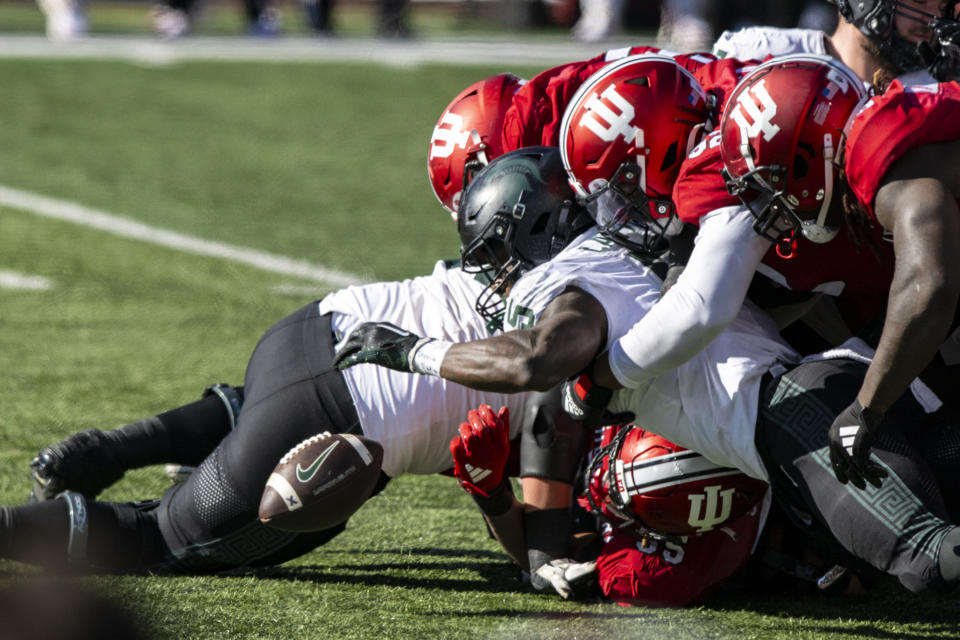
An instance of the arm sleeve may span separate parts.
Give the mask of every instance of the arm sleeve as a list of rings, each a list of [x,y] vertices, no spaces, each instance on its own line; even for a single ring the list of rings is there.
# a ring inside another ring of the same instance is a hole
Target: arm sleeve
[[[614,342],[609,354],[611,371],[623,387],[636,388],[651,378],[682,365],[702,350],[731,323],[739,311],[756,268],[771,245],[770,241],[753,231],[753,216],[745,207],[725,207],[704,217],[688,265],[677,282],[655,306],[624,335]]]

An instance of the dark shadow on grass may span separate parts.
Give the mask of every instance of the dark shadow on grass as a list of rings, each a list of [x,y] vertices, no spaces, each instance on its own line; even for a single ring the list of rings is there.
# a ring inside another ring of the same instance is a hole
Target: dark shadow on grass
[[[306,581],[317,584],[340,583],[373,586],[401,587],[411,589],[448,589],[463,592],[508,593],[517,591],[520,587],[517,570],[499,555],[498,562],[468,560],[449,562],[419,562],[415,560],[408,562],[351,564],[331,567],[320,565],[303,565],[236,569],[217,574],[224,577],[253,577],[270,580]],[[479,575],[478,579],[458,579],[454,578],[410,575],[425,572],[434,572],[471,571]],[[472,555],[457,552],[456,556]],[[401,571],[408,575],[398,575]]]
[[[828,628],[834,633],[855,638],[874,638],[880,640],[896,638],[960,638],[960,599],[955,595],[929,593],[912,594],[894,582],[880,584],[864,595],[855,596],[812,594],[779,594],[759,589],[722,589],[702,603],[701,608],[720,612],[745,611],[772,616],[788,616],[795,619],[807,618],[820,621],[835,619],[862,623],[855,626],[838,626]],[[915,633],[903,632],[894,633],[877,627],[880,622],[925,625]],[[815,629],[824,630],[818,624]]]
[[[505,608],[474,611],[437,611],[421,614],[431,616],[464,618],[473,617],[514,617],[521,613],[525,619],[538,619],[556,621],[593,619],[597,620],[628,619],[639,621],[646,619],[657,619],[656,614],[647,613],[642,610],[631,610],[611,604],[609,612],[584,611],[580,610],[566,612],[550,611],[534,612],[525,609],[521,612],[517,610]]]
[[[374,553],[381,554],[408,555],[442,557],[457,557],[486,558],[494,560],[506,560],[506,555],[500,552],[486,550],[470,549],[413,548],[377,549],[362,548],[329,550],[321,547],[316,552],[326,554],[361,555]]]

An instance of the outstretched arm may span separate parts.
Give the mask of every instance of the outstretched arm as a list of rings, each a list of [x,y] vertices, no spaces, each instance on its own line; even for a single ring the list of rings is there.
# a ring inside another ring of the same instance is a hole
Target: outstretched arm
[[[478,390],[506,393],[548,390],[587,367],[606,343],[607,321],[603,307],[592,295],[575,288],[569,288],[548,305],[533,328],[512,331],[489,338],[469,342],[449,344],[422,338],[386,323],[365,323],[354,331],[337,353],[335,363],[341,369],[361,363],[372,363],[398,370],[433,374]],[[429,366],[420,366],[418,358],[428,355]]]
[[[549,390],[587,366],[605,344],[607,325],[605,310],[594,297],[578,289],[569,289],[549,304],[534,327],[530,329],[512,331],[487,339],[453,345],[446,354],[440,369],[441,377],[477,389],[496,392],[543,391]]]
[[[734,319],[742,306],[748,287],[756,269],[772,242],[753,231],[753,217],[745,207],[729,207],[712,213],[704,219],[688,264],[677,282],[653,308],[613,345],[605,357],[601,357],[595,366],[593,379],[599,385],[610,388],[637,387],[647,380],[679,366],[697,354],[719,335]]]
[[[509,411],[503,407],[496,415],[488,405],[482,405],[477,409],[469,412],[467,421],[459,426],[459,435],[449,443],[454,465],[454,473],[463,488],[473,497],[484,516],[493,534],[513,560],[522,568],[530,572],[532,585],[538,590],[553,590],[565,598],[573,597],[578,589],[594,580],[595,562],[578,562],[569,556],[571,487],[534,478],[524,478],[524,490],[539,507],[532,504],[523,505],[514,498],[507,479],[503,477],[503,467],[509,455]]]

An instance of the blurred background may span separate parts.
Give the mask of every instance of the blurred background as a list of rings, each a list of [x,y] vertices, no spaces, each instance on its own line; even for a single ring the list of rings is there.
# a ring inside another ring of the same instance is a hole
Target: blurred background
[[[92,35],[143,34],[170,40],[186,36],[321,37],[353,37],[424,38],[492,33],[531,34],[594,42],[618,38],[650,40],[682,50],[706,49],[723,30],[758,24],[831,30],[836,19],[834,7],[826,0],[785,0],[761,3],[747,0],[162,0],[1,0],[0,5],[0,33],[35,34],[45,33],[52,41],[63,42]]]

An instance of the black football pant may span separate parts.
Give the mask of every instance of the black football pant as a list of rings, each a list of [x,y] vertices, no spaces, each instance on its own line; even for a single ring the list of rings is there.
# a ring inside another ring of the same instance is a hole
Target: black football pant
[[[237,567],[276,564],[298,556],[329,540],[344,529],[345,524],[320,533],[296,534],[279,531],[261,524],[257,517],[259,501],[270,473],[284,454],[300,442],[322,431],[361,433],[356,413],[342,374],[333,366],[334,340],[329,316],[320,316],[316,301],[283,319],[266,332],[252,354],[245,374],[245,400],[234,427],[201,463],[185,483],[171,486],[160,500],[137,503],[88,503],[89,535],[87,561],[96,568],[112,571],[144,569],[207,572]],[[70,530],[63,499],[0,511],[0,557],[57,566],[64,566]],[[384,474],[374,493],[382,489],[388,479]]]
[[[266,481],[281,457],[298,443],[320,432],[361,433],[354,405],[341,372],[333,365],[334,339],[329,316],[320,316],[316,301],[278,322],[262,336],[250,359],[245,376],[245,400],[236,425],[184,484],[172,486],[163,497],[157,511],[158,527],[180,570],[208,570],[240,565],[276,564],[297,556],[328,540],[334,531],[300,534],[279,531],[261,524],[256,515]]]
[[[823,525],[848,553],[875,568],[896,576],[912,592],[943,585],[939,553],[946,537],[952,545],[959,532],[949,519],[940,488],[916,444],[932,426],[925,423],[925,413],[909,392],[891,408],[873,452],[889,474],[879,489],[868,484],[864,490],[838,482],[829,459],[828,432],[836,416],[853,402],[862,383],[867,366],[850,360],[836,359],[803,364],[766,383],[761,391],[757,444],[770,475],[775,498],[800,524]]]

